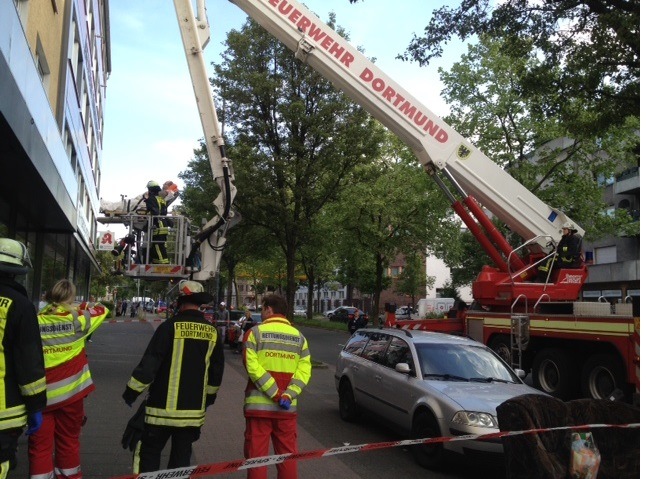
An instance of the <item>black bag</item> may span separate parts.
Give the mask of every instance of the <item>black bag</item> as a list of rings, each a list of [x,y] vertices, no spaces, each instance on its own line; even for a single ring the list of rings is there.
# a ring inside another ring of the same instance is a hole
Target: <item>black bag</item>
[[[145,408],[146,402],[144,399],[140,404],[138,409],[130,419],[122,436],[121,442],[123,449],[128,449],[132,452],[134,451],[143,434],[145,421]]]

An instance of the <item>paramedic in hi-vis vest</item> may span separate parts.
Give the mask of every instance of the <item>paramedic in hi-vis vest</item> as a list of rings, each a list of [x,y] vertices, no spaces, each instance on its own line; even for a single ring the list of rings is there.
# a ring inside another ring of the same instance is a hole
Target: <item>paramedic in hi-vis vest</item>
[[[288,306],[284,297],[274,294],[269,294],[262,299],[262,323],[249,329],[243,339],[243,360],[249,379],[245,392],[244,414],[246,419],[244,450],[245,459],[268,455],[270,438],[276,454],[297,453],[297,398],[309,382],[311,375],[311,363],[307,340],[286,318]],[[278,479],[297,479],[297,463],[290,460],[277,464]],[[247,477],[253,479],[263,479],[267,477],[267,466],[248,469]]]
[[[43,347],[47,387],[47,405],[43,413],[43,424],[38,432],[30,436],[28,450],[31,479],[62,477],[70,479],[82,479],[80,455],[80,432],[85,419],[84,400],[95,388],[91,376],[85,347],[87,338],[102,324],[110,311],[101,304],[91,304],[84,302],[77,306],[73,305],[76,295],[76,287],[71,281],[64,279],[58,281],[46,294],[45,299],[48,304],[38,313],[38,320]]]
[[[35,308],[31,302],[24,287],[15,280],[16,275],[25,275],[32,266],[25,246],[20,242],[6,238],[0,238],[0,475],[0,479],[5,479],[9,471],[16,463],[15,455],[18,441],[24,426],[28,426],[26,434],[30,435],[36,432],[42,424],[42,411],[46,404],[46,384],[42,348]]]

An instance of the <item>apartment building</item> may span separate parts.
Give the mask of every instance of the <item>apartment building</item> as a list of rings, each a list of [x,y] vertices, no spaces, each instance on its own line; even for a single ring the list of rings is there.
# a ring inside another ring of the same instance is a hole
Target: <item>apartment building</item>
[[[41,293],[59,279],[65,277],[75,281],[80,299],[88,296],[91,270],[99,268],[95,258],[94,242],[99,201],[103,127],[106,82],[111,69],[110,58],[109,10],[107,0],[0,0],[0,163],[4,172],[0,175],[0,236],[14,238],[27,244],[34,268],[23,281],[35,304]]]
[[[582,294],[586,300],[616,302],[632,301],[637,305],[640,295],[640,235],[622,231],[615,235],[610,235],[594,241],[589,241],[584,237],[583,249],[588,266],[589,275]],[[639,228],[640,212],[640,168],[636,166],[620,172],[613,178],[604,183],[604,198],[608,205],[607,214],[613,215],[617,210],[625,209],[635,224]]]

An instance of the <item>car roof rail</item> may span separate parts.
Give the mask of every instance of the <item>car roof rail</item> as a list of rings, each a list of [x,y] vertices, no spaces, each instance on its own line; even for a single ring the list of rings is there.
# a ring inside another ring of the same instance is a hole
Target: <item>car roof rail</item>
[[[410,330],[406,329],[399,329],[402,331],[410,338],[412,338],[412,334],[411,334]]]

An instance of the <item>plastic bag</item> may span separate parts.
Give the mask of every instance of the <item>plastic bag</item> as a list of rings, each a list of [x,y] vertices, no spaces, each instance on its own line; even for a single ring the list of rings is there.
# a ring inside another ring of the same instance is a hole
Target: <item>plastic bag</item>
[[[601,459],[600,453],[595,443],[591,432],[585,432],[581,433],[573,433],[571,446],[570,477],[573,479],[596,479]]]

